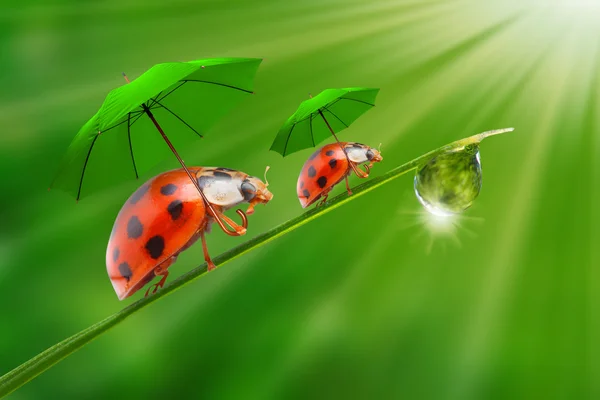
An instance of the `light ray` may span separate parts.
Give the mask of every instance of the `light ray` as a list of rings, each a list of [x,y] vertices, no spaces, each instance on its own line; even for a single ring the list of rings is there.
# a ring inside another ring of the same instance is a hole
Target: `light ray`
[[[281,361],[276,372],[269,377],[271,384],[262,398],[269,398],[284,386],[287,379],[294,375],[295,371],[315,355],[309,351],[322,345],[335,338],[338,333],[338,327],[342,325],[349,310],[345,309],[346,300],[358,286],[364,282],[366,276],[373,273],[372,269],[367,267],[376,256],[380,252],[395,240],[394,229],[394,224],[387,224],[385,229],[379,233],[381,240],[373,241],[371,245],[365,247],[365,251],[360,258],[348,266],[348,271],[340,280],[338,285],[334,288],[319,302],[306,321],[302,330],[298,332],[297,339],[292,348],[286,350],[285,357]]]
[[[523,237],[531,226],[529,216],[533,214],[539,178],[548,162],[549,148],[553,135],[557,132],[552,128],[559,117],[563,99],[570,86],[565,74],[554,78],[552,92],[548,95],[543,115],[539,118],[540,124],[532,128],[529,134],[530,139],[528,157],[524,162],[522,172],[518,178],[515,191],[518,195],[512,197],[510,204],[505,209],[508,214],[503,218],[504,224],[497,240],[496,252],[489,257],[488,272],[481,285],[481,291],[477,305],[471,317],[471,323],[458,354],[464,355],[458,361],[457,376],[452,381],[456,383],[451,392],[454,398],[468,398],[476,387],[476,383],[486,372],[485,357],[492,351],[497,337],[493,334],[500,331],[505,318],[507,300],[510,295],[510,282],[516,273],[515,269],[523,250]],[[571,60],[568,71],[576,67],[572,44],[576,37],[570,37],[568,41],[561,44],[552,55],[553,60]],[[544,86],[549,74],[555,74],[554,70],[550,70],[542,65],[537,73],[535,84]],[[521,98],[519,102],[524,103],[528,98]]]
[[[600,335],[600,310],[598,298],[600,291],[600,272],[597,267],[600,263],[600,247],[594,244],[600,243],[600,206],[600,184],[600,138],[600,73],[600,39],[596,44],[596,54],[590,75],[589,88],[589,93],[582,105],[586,104],[586,111],[583,116],[583,120],[587,123],[586,129],[590,130],[586,132],[588,139],[588,155],[590,162],[590,173],[591,179],[589,209],[590,221],[590,241],[591,245],[590,249],[588,281],[589,327],[588,341],[589,351],[587,359],[588,369],[589,393],[596,395],[600,393],[600,384],[597,378],[600,371],[600,344],[597,339]]]

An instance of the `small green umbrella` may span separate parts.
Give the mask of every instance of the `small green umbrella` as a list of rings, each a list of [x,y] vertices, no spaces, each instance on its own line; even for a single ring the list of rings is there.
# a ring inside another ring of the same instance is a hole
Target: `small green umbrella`
[[[316,96],[302,102],[294,114],[290,116],[280,129],[270,149],[279,153],[284,157],[290,154],[306,148],[314,147],[331,135],[339,142],[335,134],[346,128],[368,110],[375,106],[375,99],[380,89],[376,88],[355,88],[329,89],[324,90]]]
[[[175,155],[202,196],[216,221],[226,233],[236,235],[243,231],[228,218],[220,214],[236,231],[230,231],[224,226],[217,213],[208,201],[176,150],[186,146],[203,135],[213,124],[231,110],[248,95],[252,94],[255,74],[262,60],[253,58],[217,58],[182,62],[156,64],[132,82],[123,74],[128,83],[110,91],[100,109],[79,131],[70,145],[51,186],[63,190],[79,199],[117,182],[137,178],[171,153]],[[245,229],[247,222],[242,211],[238,210]]]
[[[280,129],[270,149],[280,154],[284,157],[290,154],[307,148],[314,147],[331,135],[339,142],[336,133],[346,128],[368,110],[375,106],[375,101],[379,88],[370,88],[350,87],[352,88],[328,89],[324,90],[316,96],[302,102],[294,114],[290,116]],[[350,163],[358,177],[367,177],[363,172],[358,170]]]

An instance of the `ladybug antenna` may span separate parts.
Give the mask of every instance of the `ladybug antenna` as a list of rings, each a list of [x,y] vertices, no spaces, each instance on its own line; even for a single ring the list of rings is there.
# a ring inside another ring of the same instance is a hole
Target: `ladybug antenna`
[[[267,172],[270,168],[270,166],[267,166],[264,173],[265,185],[267,188],[269,185],[269,184],[266,177]]]
[[[381,147],[382,143],[380,143],[379,146],[378,151],[381,152]]]

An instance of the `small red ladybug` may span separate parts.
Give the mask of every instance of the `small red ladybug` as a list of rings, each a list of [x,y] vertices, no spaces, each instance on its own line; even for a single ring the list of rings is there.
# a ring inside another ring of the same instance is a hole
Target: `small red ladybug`
[[[209,212],[195,185],[183,169],[177,169],[160,174],[149,180],[130,196],[121,209],[114,224],[108,244],[106,256],[107,271],[118,298],[122,300],[130,296],[143,287],[156,276],[162,275],[162,279],[147,290],[146,297],[153,287],[153,293],[165,283],[168,273],[168,267],[174,262],[179,254],[201,238],[205,257],[209,271],[216,268],[208,253],[204,234],[210,232],[210,226],[216,220]],[[268,184],[255,177],[228,168],[196,167],[187,168],[197,180],[210,205],[216,210],[217,215],[232,226],[237,226],[233,221],[224,215],[223,211],[245,202],[250,204],[246,213],[252,214],[256,204],[269,202],[273,196],[267,188]],[[238,226],[239,233],[244,234],[247,221],[242,211],[238,210],[244,221],[244,227]]]
[[[325,145],[312,154],[303,166],[297,182],[297,194],[302,207],[306,208],[322,197],[322,201],[318,205],[325,203],[329,193],[335,185],[345,179],[348,195],[352,194],[348,181],[348,176],[352,169],[359,178],[367,178],[370,170],[374,163],[382,161],[382,157],[379,151],[363,144],[352,142],[341,142]],[[359,164],[368,163],[368,165],[364,165],[366,173],[358,168]]]

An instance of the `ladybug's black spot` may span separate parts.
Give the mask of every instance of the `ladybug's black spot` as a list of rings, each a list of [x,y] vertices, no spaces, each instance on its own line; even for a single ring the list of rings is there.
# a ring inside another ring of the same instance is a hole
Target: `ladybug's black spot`
[[[143,227],[138,217],[134,215],[129,220],[127,226],[127,233],[128,237],[132,239],[136,239],[140,237],[142,235]]]
[[[303,192],[304,197],[309,198],[310,196],[310,192],[306,189],[304,189]]]
[[[253,184],[246,180],[242,183],[241,188],[243,196],[246,201],[251,201],[256,195],[256,188]]]
[[[221,167],[215,168],[216,171],[228,171],[232,172],[236,170],[234,170],[229,168]]]
[[[363,145],[358,143],[354,143],[353,142],[352,147],[356,148],[361,149],[365,146]]]
[[[116,262],[118,260],[120,253],[120,252],[119,248],[115,248],[113,251],[113,262]]]
[[[181,215],[183,207],[183,204],[181,200],[174,200],[168,205],[167,209],[173,221],[177,220]]]
[[[334,155],[334,151],[332,150],[328,150],[326,153],[327,156],[330,156]]]
[[[316,169],[311,165],[308,170],[308,175],[311,179],[312,178],[316,176]]]
[[[225,172],[217,171],[215,170],[213,173],[215,177],[220,179],[223,180],[231,180],[232,178],[230,174]]]
[[[149,254],[152,259],[158,259],[162,254],[165,246],[165,242],[162,236],[157,235],[150,238],[146,243],[145,247]]]
[[[335,159],[330,159],[329,163],[328,163],[329,165],[332,169],[336,167],[337,163],[337,160]]]
[[[144,184],[144,185],[137,189],[132,195],[129,199],[130,204],[135,204],[145,195],[149,188],[149,184]]]
[[[119,272],[123,278],[124,278],[128,281],[131,279],[132,275],[133,275],[129,265],[127,262],[122,262],[124,263],[119,264],[118,268]]]
[[[172,195],[177,190],[177,186],[174,184],[170,183],[161,187],[160,191],[162,195]]]
[[[214,181],[214,177],[208,176],[200,176],[198,179],[198,183],[201,188],[203,188],[209,184]]]
[[[300,188],[304,188],[304,181],[301,181],[300,184]]]
[[[317,183],[320,188],[324,188],[327,182],[327,178],[324,176],[322,176],[317,179]]]

